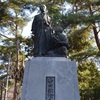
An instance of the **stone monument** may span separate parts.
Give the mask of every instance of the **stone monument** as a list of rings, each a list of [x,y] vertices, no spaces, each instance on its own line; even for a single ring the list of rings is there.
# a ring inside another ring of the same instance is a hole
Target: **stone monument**
[[[77,70],[76,63],[66,58],[62,57],[35,57],[31,60],[26,62],[26,65],[24,75],[23,85],[22,89],[22,93],[21,100],[80,100],[78,87]]]
[[[70,60],[71,59],[66,58],[68,54],[68,52],[66,51],[69,47],[68,42],[65,36],[65,35],[62,34],[62,30],[61,28],[57,28],[55,32],[56,33],[52,35],[52,30],[49,16],[45,13],[46,11],[46,7],[45,5],[41,5],[40,7],[41,13],[38,15],[36,15],[32,24],[32,32],[34,39],[34,56],[32,60],[26,61],[24,75],[23,81],[22,90],[21,100],[80,100],[78,85],[77,72],[77,67],[75,62]]]

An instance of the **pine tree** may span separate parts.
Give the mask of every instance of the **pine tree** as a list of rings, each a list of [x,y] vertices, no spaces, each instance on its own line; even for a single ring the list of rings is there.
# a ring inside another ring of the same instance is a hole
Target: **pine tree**
[[[87,100],[85,99],[90,100],[99,100],[100,99],[100,95],[98,91],[100,91],[99,88],[100,90],[100,73],[99,73],[97,68],[94,62],[92,61],[94,60],[85,59],[84,61],[80,61],[78,65],[79,71],[78,70],[79,85],[80,92],[81,100]]]
[[[73,1],[70,0],[70,1],[73,5],[73,16],[76,16],[75,18],[73,17],[72,22],[73,24],[73,20],[76,20],[76,24],[81,24],[89,26],[91,26],[91,34],[94,34],[94,37],[98,48],[100,51],[100,43],[98,35],[99,35],[100,29],[100,16],[99,18],[100,14],[100,7],[99,9],[100,1],[98,0],[84,0],[86,1],[82,0],[81,1],[75,0],[77,1],[71,0]]]
[[[23,11],[26,6],[29,3],[27,2],[26,4],[26,0],[20,0],[22,1],[18,0],[17,1],[15,0],[10,0],[8,1],[0,2],[1,8],[2,9],[0,9],[2,13],[0,13],[1,19],[0,28],[2,28],[2,30],[0,30],[2,32],[2,36],[5,36],[7,38],[5,35],[6,31],[5,33],[5,28],[9,34],[9,35],[13,35],[14,38],[10,38],[2,40],[6,43],[4,45],[0,46],[1,52],[1,56],[4,55],[4,56],[8,54],[11,54],[12,58],[12,69],[14,69],[13,71],[14,77],[13,77],[15,81],[14,84],[14,100],[17,98],[17,94],[16,96],[17,90],[17,85],[19,78],[19,73],[22,74],[21,71],[23,70],[21,65],[24,65],[22,64],[25,58],[24,54],[20,51],[20,45],[22,42],[21,43],[22,39],[21,37],[20,39],[20,35],[22,31],[22,29],[25,25],[26,23],[24,22],[27,22],[27,18],[24,16]],[[21,59],[21,63],[20,61]],[[6,42],[7,41],[9,42]]]

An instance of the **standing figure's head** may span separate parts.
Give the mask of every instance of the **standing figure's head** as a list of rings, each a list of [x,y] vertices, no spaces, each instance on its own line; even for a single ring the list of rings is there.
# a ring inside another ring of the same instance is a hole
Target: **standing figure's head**
[[[41,4],[40,7],[40,11],[43,13],[47,12],[46,11],[46,6],[43,4]]]

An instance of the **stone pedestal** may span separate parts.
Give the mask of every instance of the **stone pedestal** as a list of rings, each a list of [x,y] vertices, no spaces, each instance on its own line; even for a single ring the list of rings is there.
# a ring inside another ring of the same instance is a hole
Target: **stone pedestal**
[[[22,93],[21,100],[80,100],[78,85],[77,72],[77,70],[76,63],[66,58],[60,57],[36,57],[31,60],[26,62],[25,70],[24,75],[22,90]]]

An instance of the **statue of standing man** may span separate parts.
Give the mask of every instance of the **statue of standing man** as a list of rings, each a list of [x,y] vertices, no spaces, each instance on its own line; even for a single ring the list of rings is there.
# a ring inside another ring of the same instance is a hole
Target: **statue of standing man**
[[[32,34],[34,37],[34,56],[45,56],[47,53],[50,47],[48,46],[50,46],[51,32],[52,32],[51,27],[50,18],[47,14],[46,11],[47,13],[46,8],[46,6],[42,4],[41,6],[40,4],[40,9],[41,13],[35,16],[32,24],[32,30],[31,28]]]

